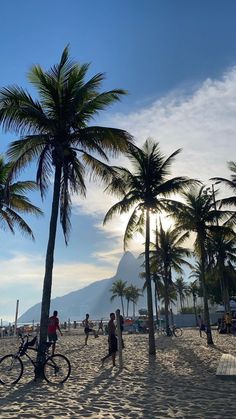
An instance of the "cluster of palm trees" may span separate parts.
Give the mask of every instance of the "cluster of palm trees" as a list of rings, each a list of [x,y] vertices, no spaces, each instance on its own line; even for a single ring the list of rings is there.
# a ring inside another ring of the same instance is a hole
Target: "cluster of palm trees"
[[[119,297],[121,302],[122,312],[123,316],[125,316],[124,302],[124,298],[125,298],[127,302],[127,306],[126,315],[128,318],[129,314],[129,309],[130,301],[133,305],[133,317],[135,317],[135,307],[137,304],[139,298],[142,294],[140,289],[134,285],[132,284],[128,284],[127,286],[127,281],[123,281],[122,279],[118,279],[112,284],[111,293],[112,293],[111,300],[112,302],[115,298]]]
[[[129,213],[130,217],[124,235],[124,249],[137,232],[144,236],[145,278],[149,324],[149,354],[155,354],[152,283],[156,283],[156,293],[160,293],[160,280],[164,290],[166,314],[171,300],[170,290],[173,280],[173,271],[182,274],[182,264],[189,265],[190,250],[183,246],[184,242],[192,236],[195,257],[199,268],[199,282],[204,302],[204,312],[207,325],[207,342],[212,343],[208,304],[208,278],[214,278],[219,283],[224,304],[228,305],[231,284],[234,277],[235,255],[235,196],[217,201],[214,194],[208,194],[205,187],[197,180],[184,177],[171,177],[171,165],[181,150],[177,150],[167,157],[161,153],[159,145],[149,138],[140,149],[135,145],[132,136],[126,131],[119,129],[89,125],[92,118],[127,93],[120,89],[103,92],[99,92],[104,75],[100,73],[87,80],[88,64],[81,65],[71,60],[66,46],[58,64],[45,71],[38,65],[33,66],[29,73],[29,80],[38,92],[38,98],[34,100],[28,91],[16,85],[0,89],[0,123],[5,131],[12,131],[19,135],[19,139],[10,143],[7,152],[8,161],[5,165],[2,159],[0,186],[0,215],[12,232],[15,225],[32,236],[29,226],[19,217],[15,210],[41,214],[39,208],[33,206],[22,193],[36,187],[35,182],[15,182],[15,179],[25,167],[36,160],[36,183],[43,199],[51,182],[53,183],[53,191],[48,243],[46,253],[40,327],[40,346],[46,340],[51,294],[54,253],[58,220],[60,218],[66,244],[68,244],[70,228],[71,194],[86,195],[85,175],[89,173],[92,178],[104,183],[105,191],[118,197],[119,201],[109,209],[104,219],[105,224],[116,214]],[[175,221],[175,225],[165,231],[160,223],[154,234],[153,243],[151,225],[153,216],[165,213]],[[113,166],[109,165],[109,158],[120,154],[126,156],[132,168]],[[217,182],[228,185],[235,193],[236,185],[236,163],[230,163],[230,168],[233,174],[230,180],[217,177]],[[180,200],[172,199],[175,194],[181,196]]]

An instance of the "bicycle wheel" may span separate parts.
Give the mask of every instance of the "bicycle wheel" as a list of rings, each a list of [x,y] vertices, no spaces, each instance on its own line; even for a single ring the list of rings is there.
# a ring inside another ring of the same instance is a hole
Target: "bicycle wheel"
[[[18,356],[11,354],[5,356],[0,359],[0,384],[7,385],[12,385],[17,383],[20,379],[23,373],[23,364],[21,360]]]
[[[183,333],[182,329],[177,327],[173,329],[173,333],[175,337],[181,337]]]
[[[44,377],[48,383],[55,384],[61,384],[65,382],[69,377],[71,372],[71,366],[69,360],[63,355],[59,354],[55,354],[55,355],[50,356],[46,361],[44,365]]]

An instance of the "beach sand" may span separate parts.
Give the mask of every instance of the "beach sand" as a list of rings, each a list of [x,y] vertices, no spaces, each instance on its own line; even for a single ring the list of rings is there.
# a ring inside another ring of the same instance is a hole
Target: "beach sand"
[[[217,366],[220,358],[223,353],[235,354],[236,337],[228,335],[220,335],[213,330],[214,346],[209,348],[206,343],[206,338],[200,338],[198,330],[184,330],[182,338],[156,337],[157,354],[155,358],[148,356],[148,335],[124,335],[125,349],[123,353],[123,368],[121,372],[118,367],[112,368],[110,360],[101,368],[100,358],[107,353],[107,336],[99,336],[98,340],[91,336],[87,347],[83,346],[84,340],[84,335],[64,335],[57,344],[57,351],[67,356],[71,360],[72,372],[70,378],[63,386],[53,386],[43,382],[33,382],[33,369],[25,360],[25,372],[20,382],[12,387],[0,386],[0,418],[107,418],[143,418],[147,419],[162,418],[213,418],[217,419],[236,418],[236,380],[223,380],[215,376]],[[16,349],[18,343],[7,340],[0,340],[0,355]]]

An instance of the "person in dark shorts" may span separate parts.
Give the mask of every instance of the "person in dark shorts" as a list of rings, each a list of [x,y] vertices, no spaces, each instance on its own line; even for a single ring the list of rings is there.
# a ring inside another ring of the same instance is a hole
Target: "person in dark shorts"
[[[114,323],[115,319],[115,315],[114,313],[110,313],[110,320],[108,324],[108,342],[109,350],[107,355],[101,359],[102,365],[104,364],[105,360],[109,358],[110,357],[112,358],[113,366],[117,365],[115,363],[116,353],[118,349],[117,339],[116,334],[116,327]]]
[[[98,331],[97,332],[98,334],[101,329],[102,335],[104,333],[103,324],[103,319],[101,319],[98,326]]]
[[[53,316],[49,317],[48,326],[48,336],[49,342],[52,342],[52,354],[53,356],[55,352],[56,342],[58,338],[57,335],[57,331],[58,329],[62,337],[62,335],[63,335],[60,329],[59,322],[59,320],[57,316],[58,314],[59,313],[55,310],[53,313]]]
[[[89,333],[93,333],[95,338],[99,337],[98,336],[95,330],[91,328],[91,324],[89,320],[89,314],[86,314],[86,317],[83,322],[84,328],[84,332],[86,336],[85,339],[85,345],[87,345],[88,337],[89,337]]]
[[[202,333],[203,331],[206,332],[206,328],[203,320],[201,316],[202,315],[198,315],[198,321],[199,331],[200,337],[202,337]]]

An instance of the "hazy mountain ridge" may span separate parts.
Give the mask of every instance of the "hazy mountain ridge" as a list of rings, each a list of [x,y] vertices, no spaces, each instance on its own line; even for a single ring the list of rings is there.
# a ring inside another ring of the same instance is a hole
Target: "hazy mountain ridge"
[[[87,312],[90,313],[90,318],[97,319],[103,317],[107,318],[110,312],[120,308],[120,298],[116,298],[113,302],[110,301],[111,295],[110,289],[111,289],[113,283],[118,279],[122,279],[123,281],[127,281],[127,285],[131,283],[141,289],[142,289],[144,281],[139,276],[141,269],[141,261],[136,259],[131,252],[126,252],[122,257],[118,265],[117,272],[113,277],[94,282],[83,288],[76,291],[73,291],[63,296],[52,299],[51,304],[50,313],[54,310],[58,310],[59,316],[61,321],[66,321],[70,318],[71,321],[76,320],[82,320]],[[41,304],[40,302],[29,309],[19,317],[19,323],[26,323],[34,321],[39,323]],[[146,307],[146,295],[139,298],[137,308]],[[132,314],[132,304],[130,304],[129,314]],[[125,313],[126,311],[126,303],[125,305]]]

